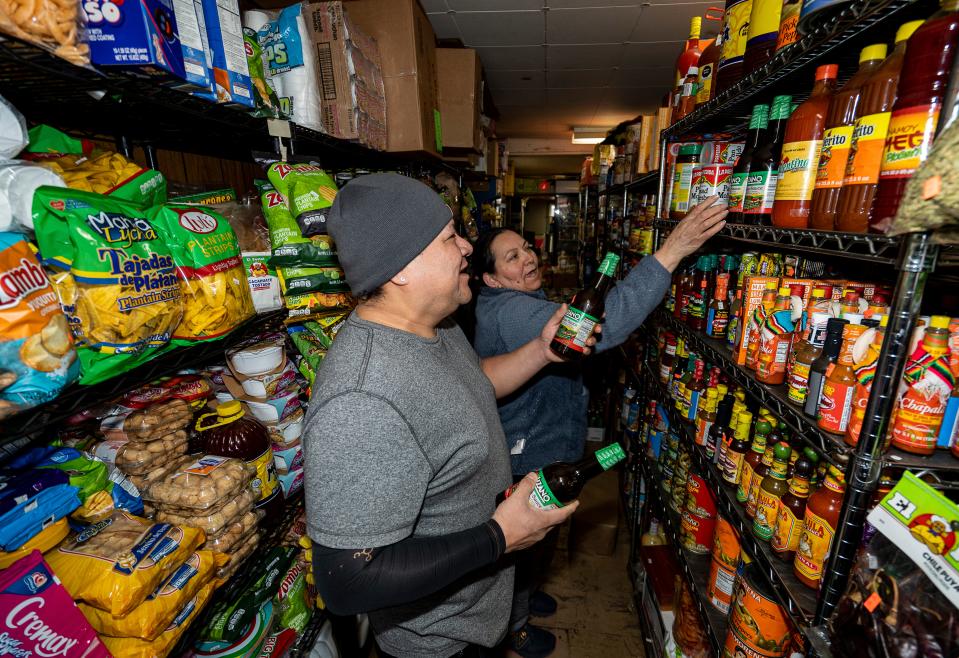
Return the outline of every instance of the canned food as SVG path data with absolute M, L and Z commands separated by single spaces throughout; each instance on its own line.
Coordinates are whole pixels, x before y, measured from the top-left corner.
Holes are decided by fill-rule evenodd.
M 729 198 L 730 180 L 733 170 L 733 166 L 729 164 L 704 164 L 694 167 L 690 195 L 690 207 L 697 205 L 711 196 L 717 196 L 724 202 L 728 202 Z
M 729 617 L 729 628 L 723 653 L 724 657 L 737 658 L 741 654 L 766 658 L 784 658 L 789 655 L 792 642 L 792 626 L 785 612 L 765 591 L 759 584 L 755 564 L 745 568 L 739 581 Z
M 713 538 L 716 522 L 715 517 L 702 517 L 686 509 L 682 514 L 680 539 L 683 547 L 692 553 L 708 555 L 712 549 Z
M 687 478 L 686 490 L 687 494 L 686 505 L 686 509 L 700 517 L 709 518 L 714 518 L 717 513 L 717 508 L 715 496 L 704 480 L 701 476 L 691 472 Z
M 711 568 L 708 583 L 708 599 L 713 606 L 725 614 L 729 611 L 732 601 L 736 579 L 737 568 L 740 562 L 741 551 L 738 535 L 730 523 L 723 516 L 718 516 L 715 524 Z

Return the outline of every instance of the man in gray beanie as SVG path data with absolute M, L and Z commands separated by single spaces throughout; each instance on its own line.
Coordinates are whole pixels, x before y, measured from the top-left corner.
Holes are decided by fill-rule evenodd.
M 382 655 L 406 658 L 446 658 L 452 656 L 484 656 L 504 638 L 511 605 L 513 571 L 502 555 L 531 546 L 570 515 L 578 503 L 554 510 L 535 510 L 528 502 L 534 478 L 529 476 L 497 507 L 496 496 L 512 484 L 509 458 L 495 399 L 512 393 L 549 362 L 559 361 L 548 347 L 566 308 L 560 308 L 538 337 L 512 353 L 480 360 L 450 315 L 471 297 L 466 269 L 472 246 L 455 232 L 450 209 L 435 192 L 420 182 L 395 174 L 376 174 L 355 178 L 340 191 L 327 219 L 347 280 L 360 302 L 337 336 L 317 374 L 304 441 L 308 533 L 314 542 L 313 565 L 319 591 L 332 613 L 348 614 L 367 611 Z

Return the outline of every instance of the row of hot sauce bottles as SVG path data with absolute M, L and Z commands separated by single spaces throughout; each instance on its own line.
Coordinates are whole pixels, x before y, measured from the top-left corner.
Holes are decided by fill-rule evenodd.
M 731 383 L 721 368 L 687 347 L 684 334 L 661 327 L 656 336 L 657 357 L 650 359 L 675 411 L 654 400 L 644 408 L 627 391 L 627 442 L 632 452 L 658 459 L 663 497 L 680 517 L 680 542 L 691 553 L 712 553 L 707 599 L 730 617 L 724 655 L 734 656 L 738 648 L 772 657 L 787 656 L 796 638 L 786 615 L 752 571 L 733 526 L 717 514 L 716 499 L 702 473 L 695 473 L 690 449 L 699 450 L 744 509 L 754 538 L 768 543 L 774 556 L 791 563 L 797 580 L 817 589 L 839 517 L 845 488 L 843 473 L 790 433 L 768 409 L 749 405 L 745 390 Z M 775 254 L 747 255 L 703 255 L 676 275 L 666 305 L 667 312 L 690 329 L 731 347 L 731 359 L 754 371 L 757 380 L 770 385 L 787 385 L 788 398 L 825 431 L 857 444 L 888 315 L 889 289 L 881 285 L 838 279 L 803 278 L 794 274 L 822 275 L 823 264 Z M 886 444 L 919 454 L 931 454 L 938 447 L 950 447 L 958 458 L 959 387 L 959 319 L 922 316 L 899 390 Z M 672 418 L 688 423 L 697 448 L 686 447 Z M 875 501 L 880 500 L 895 482 L 884 474 Z M 749 623 L 748 617 L 765 620 L 759 630 Z
M 694 168 L 713 166 L 713 187 L 729 196 L 730 222 L 852 232 L 886 233 L 898 208 L 908 181 L 930 151 L 959 38 L 959 0 L 941 0 L 941 9 L 925 21 L 911 21 L 900 26 L 891 52 L 884 43 L 869 45 L 861 51 L 858 71 L 837 90 L 838 65 L 829 64 L 818 67 L 810 97 L 797 107 L 789 95 L 776 96 L 770 106 L 759 104 L 753 108 L 744 150 L 734 162 L 704 161 L 704 153 L 721 149 L 703 149 L 703 140 L 672 143 L 668 156 L 666 195 L 670 197 L 664 208 L 670 218 L 681 219 L 691 205 L 689 189 L 695 187 Z M 731 85 L 742 75 L 742 63 L 724 66 L 721 58 L 713 81 L 698 82 L 699 99 L 708 100 L 713 90 Z M 701 75 L 703 58 L 712 57 L 713 44 L 702 53 L 689 46 L 676 64 L 688 80 Z M 674 121 L 695 108 L 695 100 L 675 106 Z M 746 70 L 769 60 L 750 58 L 746 49 Z M 727 2 L 727 23 L 731 15 L 742 2 Z M 785 14 L 780 37 L 791 29 L 795 39 L 795 21 L 789 29 Z M 754 14 L 758 4 L 779 0 L 751 0 Z M 717 41 L 732 29 L 727 24 Z

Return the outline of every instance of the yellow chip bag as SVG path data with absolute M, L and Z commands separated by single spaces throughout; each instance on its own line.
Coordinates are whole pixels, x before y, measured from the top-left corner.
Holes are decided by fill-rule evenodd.
M 227 220 L 207 207 L 168 204 L 152 208 L 147 212 L 151 222 L 166 240 L 171 250 L 179 280 L 184 310 L 183 318 L 173 333 L 173 344 L 188 344 L 198 340 L 218 339 L 255 314 L 252 298 L 236 235 Z
M 56 549 L 46 554 L 45 558 L 73 598 L 119 617 L 128 614 L 138 606 L 205 541 L 205 535 L 201 529 L 151 522 L 124 512 L 116 512 L 108 518 L 91 525 L 79 533 L 72 534 Z
M 151 641 L 138 638 L 122 638 L 106 636 L 100 637 L 114 658 L 165 658 L 185 631 L 207 604 L 216 586 L 215 582 L 210 582 L 201 588 L 195 597 L 190 601 L 157 638 Z
M 196 596 L 204 585 L 210 582 L 217 570 L 230 561 L 227 555 L 209 550 L 202 550 L 194 553 L 181 565 L 142 603 L 124 617 L 116 618 L 108 612 L 83 603 L 79 604 L 80 609 L 91 625 L 99 634 L 117 637 L 139 638 L 152 641 L 167 629 L 178 615 Z
M 93 384 L 132 368 L 155 356 L 159 348 L 167 344 L 174 328 L 179 324 L 182 312 L 180 289 L 172 255 L 165 242 L 140 208 L 130 202 L 68 188 L 40 187 L 34 194 L 33 219 L 43 264 L 54 270 L 51 280 L 73 333 L 81 366 L 81 384 Z

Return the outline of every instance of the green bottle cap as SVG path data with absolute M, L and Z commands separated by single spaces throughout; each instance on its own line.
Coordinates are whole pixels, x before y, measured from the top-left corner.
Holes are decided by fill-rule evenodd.
M 781 95 L 774 98 L 772 109 L 770 115 L 770 120 L 777 120 L 788 119 L 792 111 L 792 96 L 788 95 Z
M 818 453 L 810 447 L 806 447 L 803 452 L 806 457 L 815 465 L 819 463 L 819 457 Z
M 764 104 L 759 104 L 754 106 L 749 124 L 749 129 L 767 129 L 769 116 L 769 106 Z
M 697 143 L 690 144 L 685 144 L 680 147 L 679 154 L 680 156 L 687 155 L 700 155 L 702 149 L 702 145 Z
M 595 454 L 596 459 L 604 470 L 607 470 L 616 464 L 625 459 L 626 456 L 619 443 L 615 443 L 600 449 Z
M 780 442 L 774 448 L 774 459 L 788 462 L 791 456 L 792 450 L 788 443 Z

